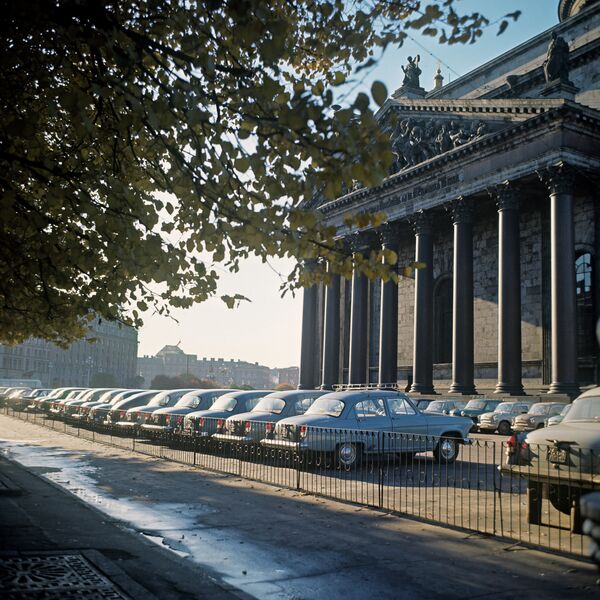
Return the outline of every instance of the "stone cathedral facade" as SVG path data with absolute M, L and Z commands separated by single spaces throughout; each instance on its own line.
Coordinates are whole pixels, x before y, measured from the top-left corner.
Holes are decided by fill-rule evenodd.
M 495 392 L 507 395 L 545 392 L 575 396 L 582 387 L 597 383 L 600 377 L 598 344 L 594 335 L 600 308 L 600 0 L 560 0 L 558 25 L 444 86 L 439 71 L 432 92 L 420 88 L 418 60 L 409 59 L 403 83 L 377 114 L 392 138 L 396 159 L 392 173 L 378 188 L 356 188 L 331 202 L 315 203 L 326 221 L 335 225 L 356 252 L 367 252 L 374 244 L 387 245 L 398 252 L 400 266 L 422 261 L 426 266 L 410 277 L 400 277 L 399 284 L 370 281 L 356 273 L 351 281 L 335 278 L 330 286 L 305 289 L 304 295 L 300 387 L 331 389 L 336 383 L 397 383 L 417 394 L 446 393 L 473 394 Z M 344 215 L 361 211 L 385 211 L 388 223 L 377 231 L 351 232 L 344 230 Z

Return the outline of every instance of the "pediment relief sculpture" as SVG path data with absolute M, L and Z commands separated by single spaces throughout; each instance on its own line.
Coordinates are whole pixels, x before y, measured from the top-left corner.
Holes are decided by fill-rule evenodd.
M 489 132 L 486 122 L 474 120 L 466 123 L 455 120 L 417 119 L 411 117 L 399 120 L 394 128 L 390 132 L 395 159 L 390 174 L 395 173 L 418 164 L 435 156 L 480 138 Z

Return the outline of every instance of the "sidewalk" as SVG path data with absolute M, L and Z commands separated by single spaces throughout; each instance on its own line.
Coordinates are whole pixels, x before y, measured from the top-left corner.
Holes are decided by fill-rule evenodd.
M 245 593 L 257 598 L 299 600 L 380 598 L 384 599 L 475 598 L 536 599 L 592 598 L 598 596 L 597 571 L 593 564 L 540 552 L 484 536 L 446 529 L 388 514 L 194 468 L 109 447 L 1 416 L 0 436 L 2 452 L 27 465 L 29 470 L 3 461 L 0 470 L 25 490 L 21 496 L 0 496 L 0 537 L 13 551 L 95 550 L 130 579 L 159 598 L 228 598 Z M 149 542 L 150 538 L 172 549 L 172 553 Z M 118 583 L 131 597 L 150 597 L 137 594 Z M 53 478 L 52 485 L 29 472 Z M 72 491 L 79 499 L 57 488 L 57 484 Z
M 68 598 L 132 598 L 136 600 L 205 598 L 224 600 L 241 596 L 231 594 L 215 583 L 201 569 L 120 526 L 72 496 L 13 462 L 0 457 L 0 563 L 0 596 L 4 598 L 21 598 L 31 600 L 38 598 L 64 600 Z

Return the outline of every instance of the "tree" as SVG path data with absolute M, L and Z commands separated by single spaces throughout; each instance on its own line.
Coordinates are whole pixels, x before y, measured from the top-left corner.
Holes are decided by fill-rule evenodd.
M 291 384 L 287 383 L 281 383 L 276 386 L 275 390 L 278 391 L 294 390 L 295 388 Z
M 150 385 L 151 388 L 156 389 L 183 389 L 187 388 L 194 389 L 217 389 L 223 386 L 212 380 L 200 379 L 194 375 L 188 374 L 181 374 L 173 377 L 161 374 L 154 377 Z
M 132 0 L 128 2 L 85 0 L 33 0 L 2 3 L 0 70 L 0 258 L 0 342 L 17 343 L 33 335 L 65 345 L 85 334 L 87 321 L 97 315 L 140 327 L 143 313 L 151 308 L 163 314 L 171 307 L 187 307 L 217 294 L 217 264 L 235 272 L 248 254 L 328 260 L 336 272 L 349 275 L 353 259 L 335 240 L 335 229 L 321 225 L 317 214 L 301 206 L 317 193 L 333 199 L 347 182 L 375 185 L 386 175 L 392 156 L 389 140 L 378 127 L 367 94 L 343 94 L 339 86 L 352 80 L 353 73 L 376 64 L 375 51 L 403 41 L 408 27 L 439 38 L 442 43 L 474 42 L 488 22 L 481 14 L 458 15 L 453 0 L 433 1 L 426 6 L 412 0 L 305 1 L 273 0 Z M 358 266 L 369 274 L 389 277 L 395 254 L 369 256 Z M 282 292 L 328 277 L 321 264 L 311 271 L 293 270 Z M 381 222 L 383 215 L 359 215 L 348 224 L 358 227 Z M 388 93 L 378 81 L 371 89 L 376 104 L 383 103 Z M 221 298 L 231 307 L 244 298 L 226 295 Z
M 90 387 L 95 388 L 116 388 L 117 385 L 115 376 L 111 373 L 100 372 L 96 372 L 91 378 L 90 383 Z

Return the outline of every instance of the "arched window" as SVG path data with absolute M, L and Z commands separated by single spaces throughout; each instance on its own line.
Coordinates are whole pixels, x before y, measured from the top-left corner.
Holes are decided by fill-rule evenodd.
M 448 363 L 452 362 L 452 324 L 453 320 L 452 309 L 453 305 L 452 298 L 452 281 L 450 277 L 445 277 L 436 286 L 434 298 L 434 363 Z
M 576 270 L 576 292 L 577 314 L 577 352 L 578 358 L 588 358 L 597 355 L 597 343 L 595 335 L 595 313 L 593 291 L 593 258 L 590 252 L 583 252 L 577 255 L 575 264 Z

